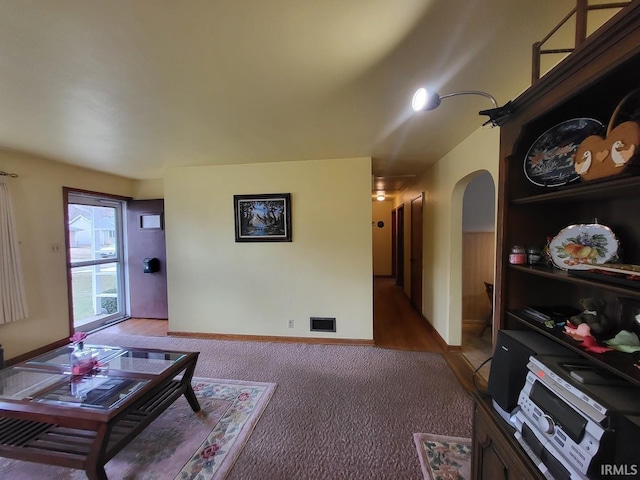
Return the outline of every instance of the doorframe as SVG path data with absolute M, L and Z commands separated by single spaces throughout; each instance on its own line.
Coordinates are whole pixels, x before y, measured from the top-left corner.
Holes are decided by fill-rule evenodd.
M 396 238 L 396 248 L 393 254 L 396 266 L 395 275 L 395 285 L 402 287 L 405 283 L 404 277 L 405 267 L 404 263 L 405 253 L 405 239 L 404 230 L 405 226 L 404 217 L 405 219 L 404 210 L 404 203 L 394 209 L 397 215 L 396 218 L 396 226 L 394 231 Z
M 424 194 L 422 191 L 419 195 L 411 199 L 410 246 L 410 277 L 411 281 L 410 288 L 410 298 L 411 302 L 418 312 L 422 314 L 423 300 L 423 274 L 424 270 L 423 259 L 424 247 L 423 249 L 424 205 Z M 416 256 L 419 252 L 420 272 L 419 298 L 414 298 L 414 292 L 416 292 L 416 286 L 413 281 L 413 270 Z M 420 201 L 420 229 L 416 232 L 414 220 L 414 211 L 413 207 L 415 201 Z M 421 240 L 418 242 L 414 241 L 417 239 Z M 417 247 L 413 247 L 417 244 Z

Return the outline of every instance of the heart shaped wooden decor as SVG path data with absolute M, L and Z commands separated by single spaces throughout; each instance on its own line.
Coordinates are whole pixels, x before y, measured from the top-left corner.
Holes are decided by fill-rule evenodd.
M 581 142 L 575 154 L 574 165 L 575 170 L 581 177 L 583 181 L 587 181 L 619 174 L 626 170 L 627 166 L 631 164 L 640 153 L 640 124 L 634 121 L 627 121 L 618 125 L 609 132 L 605 138 L 595 135 L 591 135 Z

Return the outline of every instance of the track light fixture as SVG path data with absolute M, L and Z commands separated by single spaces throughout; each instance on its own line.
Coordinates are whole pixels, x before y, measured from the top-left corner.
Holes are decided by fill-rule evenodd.
M 414 94 L 412 100 L 412 106 L 414 111 L 419 111 L 432 110 L 436 108 L 440 105 L 442 99 L 455 96 L 466 95 L 478 95 L 489 99 L 495 108 L 480 111 L 479 114 L 488 116 L 489 118 L 483 125 L 491 124 L 493 126 L 498 126 L 502 124 L 511 113 L 511 101 L 507 102 L 504 106 L 499 107 L 497 102 L 493 96 L 485 92 L 479 91 L 463 91 L 455 92 L 443 95 L 428 90 L 424 88 L 419 88 Z

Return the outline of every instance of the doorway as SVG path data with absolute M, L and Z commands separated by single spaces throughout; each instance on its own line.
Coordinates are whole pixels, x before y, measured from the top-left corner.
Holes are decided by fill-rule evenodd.
M 393 269 L 393 275 L 395 279 L 395 285 L 400 286 L 404 286 L 404 205 L 401 205 L 392 211 L 392 222 L 393 226 L 392 231 L 392 247 L 393 265 L 395 266 Z
M 476 173 L 464 190 L 462 212 L 462 309 L 462 353 L 473 366 L 477 367 L 492 354 L 492 308 L 493 300 L 492 289 L 494 280 L 495 264 L 495 187 L 492 175 L 485 171 Z M 486 379 L 488 375 L 488 366 L 480 372 Z
M 90 192 L 74 191 L 66 188 L 63 190 L 65 206 L 66 237 L 70 312 L 72 331 L 90 331 L 126 316 L 126 299 L 124 282 L 123 217 L 124 198 Z
M 164 224 L 164 199 L 155 200 L 130 200 L 127 204 L 127 256 L 130 314 L 131 318 L 158 319 L 168 320 L 167 280 L 166 263 L 166 250 Z
M 423 193 L 411 200 L 411 237 L 410 278 L 411 282 L 410 286 L 411 298 L 411 302 L 418 312 L 422 313 L 422 291 L 423 283 L 422 279 L 423 269 Z

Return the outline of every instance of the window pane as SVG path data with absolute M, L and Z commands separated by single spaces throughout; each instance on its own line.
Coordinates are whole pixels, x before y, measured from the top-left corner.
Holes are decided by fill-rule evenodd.
M 76 262 L 117 257 L 116 230 L 116 209 L 111 207 L 71 204 L 68 205 L 70 258 L 72 263 Z
M 76 326 L 91 322 L 114 314 L 120 311 L 118 285 L 119 266 L 117 262 L 98 265 L 71 268 L 74 322 Z

